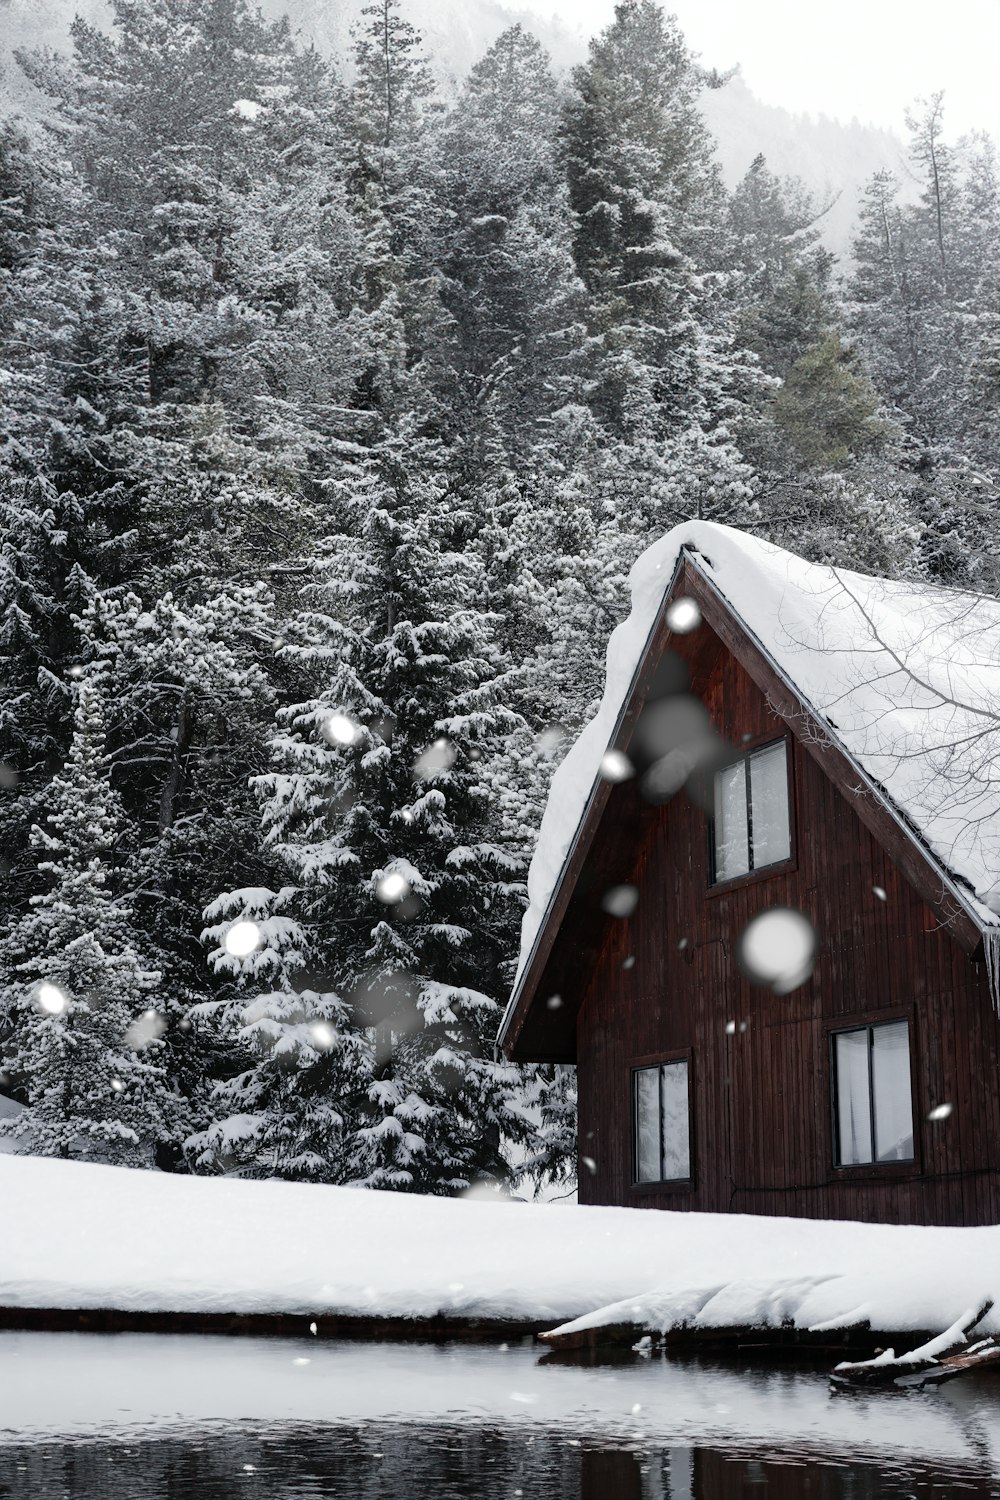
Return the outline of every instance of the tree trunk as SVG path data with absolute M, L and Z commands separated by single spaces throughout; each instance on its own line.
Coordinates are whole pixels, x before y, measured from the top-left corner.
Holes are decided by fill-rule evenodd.
M 195 715 L 186 699 L 182 697 L 175 726 L 170 766 L 161 792 L 159 811 L 159 829 L 161 833 L 172 827 L 175 820 L 176 802 L 184 782 L 184 759 L 190 747 L 194 731 Z

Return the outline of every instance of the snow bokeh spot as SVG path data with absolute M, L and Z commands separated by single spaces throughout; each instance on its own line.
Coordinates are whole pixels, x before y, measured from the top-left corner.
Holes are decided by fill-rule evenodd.
M 639 892 L 636 886 L 628 884 L 624 884 L 610 888 L 604 895 L 601 904 L 602 910 L 611 915 L 620 918 L 626 918 L 632 915 L 638 906 L 639 898 Z
M 688 693 L 670 693 L 646 705 L 640 717 L 635 730 L 636 746 L 647 768 L 643 774 L 641 788 L 643 796 L 655 805 L 666 802 L 688 782 L 695 772 L 717 762 L 721 744 L 706 707 L 699 699 Z
M 378 900 L 386 905 L 396 905 L 406 899 L 410 894 L 411 888 L 409 883 L 402 874 L 394 870 L 378 879 L 375 886 L 375 894 Z
M 600 774 L 603 779 L 615 784 L 623 782 L 634 776 L 635 772 L 631 761 L 623 752 L 615 749 L 609 749 L 603 756 L 600 763 Z
M 597 1164 L 595 1159 L 586 1155 L 580 1157 L 581 1163 L 591 1175 L 595 1175 L 597 1171 Z
M 131 1022 L 124 1036 L 125 1044 L 134 1051 L 138 1051 L 160 1038 L 166 1030 L 166 1021 L 163 1015 L 150 1007 Z
M 816 948 L 816 933 L 811 921 L 801 912 L 788 908 L 775 908 L 758 915 L 747 924 L 738 942 L 738 960 L 746 975 L 753 983 L 768 987 L 776 994 L 786 994 L 804 982 L 812 973 Z
M 439 737 L 432 742 L 421 754 L 414 763 L 413 774 L 419 779 L 429 779 L 439 772 L 448 770 L 454 765 L 457 753 L 453 744 L 446 737 Z
M 887 891 L 881 886 L 875 884 L 872 888 L 873 892 L 877 899 L 883 902 L 887 902 Z
M 321 1050 L 330 1050 L 336 1045 L 338 1038 L 335 1028 L 325 1021 L 318 1021 L 311 1024 L 309 1031 L 310 1039 L 313 1045 Z
M 232 925 L 223 938 L 223 946 L 226 952 L 235 957 L 246 957 L 259 946 L 261 939 L 260 929 L 255 922 L 248 920 L 240 920 Z
M 9 790 L 15 789 L 18 783 L 18 773 L 14 768 L 4 761 L 0 761 L 0 789 Z
M 549 725 L 539 734 L 537 742 L 539 749 L 546 753 L 550 753 L 558 749 L 568 732 L 562 724 L 554 723 Z
M 687 595 L 674 601 L 667 609 L 665 618 L 668 628 L 676 634 L 684 634 L 692 632 L 700 626 L 702 619 L 701 611 L 696 601 Z
M 546 1001 L 546 1006 L 548 1010 L 555 1011 L 561 1008 L 564 1003 L 560 994 L 552 994 Z
M 334 713 L 323 720 L 321 727 L 324 735 L 331 743 L 343 747 L 350 747 L 358 742 L 361 736 L 361 729 L 355 720 L 343 713 Z
M 122 1093 L 125 1089 L 125 1082 L 120 1078 L 116 1077 L 111 1079 L 111 1089 L 116 1093 Z
M 53 983 L 46 981 L 38 985 L 36 992 L 36 999 L 38 1007 L 46 1014 L 53 1016 L 64 1014 L 68 1007 L 69 999 L 66 993 Z
M 933 1107 L 928 1113 L 926 1119 L 931 1122 L 939 1122 L 949 1118 L 953 1111 L 954 1107 L 951 1102 L 945 1101 Z

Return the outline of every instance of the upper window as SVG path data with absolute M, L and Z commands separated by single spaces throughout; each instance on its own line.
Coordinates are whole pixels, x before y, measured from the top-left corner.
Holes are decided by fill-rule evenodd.
M 903 1020 L 886 1024 L 870 1025 L 833 1033 L 833 1049 L 836 1140 L 836 1165 L 841 1166 L 887 1163 L 914 1160 L 914 1146 L 908 1023 Z
M 688 1064 L 686 1060 L 676 1060 L 653 1066 L 634 1069 L 632 1075 L 634 1135 L 634 1180 L 639 1183 L 687 1181 L 690 1177 L 690 1149 Z
M 714 780 L 713 854 L 713 881 L 719 883 L 789 859 L 791 850 L 786 743 L 783 739 L 745 755 L 716 773 Z

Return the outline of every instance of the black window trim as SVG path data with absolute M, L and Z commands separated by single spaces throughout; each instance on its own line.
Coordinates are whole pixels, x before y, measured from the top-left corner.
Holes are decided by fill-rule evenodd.
M 912 1015 L 906 1013 L 898 1013 L 876 1019 L 863 1018 L 848 1024 L 836 1024 L 828 1028 L 829 1096 L 834 1172 L 865 1174 L 871 1173 L 890 1174 L 919 1169 L 919 1140 L 914 1105 L 914 1027 Z M 905 1023 L 907 1030 L 909 1073 L 912 1153 L 910 1157 L 879 1161 L 876 1157 L 874 1079 L 872 1064 L 872 1032 L 878 1028 Z M 869 1113 L 873 1159 L 869 1162 L 843 1162 L 841 1148 L 836 1039 L 839 1035 L 866 1030 L 868 1034 L 868 1079 Z
M 693 1189 L 695 1181 L 695 1163 L 693 1053 L 692 1048 L 680 1048 L 672 1051 L 635 1059 L 629 1065 L 631 1137 L 629 1144 L 630 1160 L 629 1178 L 631 1188 L 636 1191 L 672 1191 Z M 659 1084 L 660 1140 L 660 1167 L 662 1171 L 662 1067 L 679 1062 L 685 1063 L 687 1073 L 688 1175 L 683 1178 L 662 1178 L 642 1182 L 638 1178 L 638 1093 L 636 1083 L 636 1073 L 653 1068 L 660 1070 Z
M 714 810 L 708 818 L 709 872 L 709 891 L 724 890 L 743 882 L 747 882 L 795 867 L 797 855 L 795 834 L 793 760 L 791 735 L 785 734 L 764 736 L 750 744 L 715 769 L 711 782 L 714 808 L 715 777 L 741 762 L 745 767 L 745 789 L 749 869 L 740 874 L 720 879 L 716 871 L 716 847 Z M 750 763 L 752 758 L 778 744 L 784 744 L 786 772 L 786 811 L 788 824 L 789 852 L 783 859 L 759 866 L 754 865 L 753 846 L 752 790 L 751 784 Z

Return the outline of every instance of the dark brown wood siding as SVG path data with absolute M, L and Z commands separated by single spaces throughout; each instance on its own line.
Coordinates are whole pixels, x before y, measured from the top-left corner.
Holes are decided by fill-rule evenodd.
M 881 848 L 855 811 L 710 628 L 705 624 L 686 643 L 693 684 L 730 744 L 788 736 L 794 794 L 794 848 L 790 865 L 726 887 L 710 887 L 708 817 L 682 793 L 663 808 L 645 807 L 633 783 L 614 789 L 614 824 L 630 834 L 631 868 L 625 868 L 620 848 L 606 874 L 633 881 L 642 893 L 637 912 L 627 920 L 604 919 L 587 937 L 594 951 L 577 1018 L 580 1154 L 594 1163 L 593 1172 L 580 1162 L 580 1200 L 589 1203 L 924 1223 L 980 1224 L 1000 1221 L 1000 1031 L 981 964 L 972 961 Z M 838 1170 L 833 1165 L 829 1031 L 864 1021 L 903 1017 L 911 1024 L 916 1159 L 912 1164 Z M 635 1185 L 632 1180 L 631 1069 L 635 1063 L 691 1048 L 693 1181 L 689 1186 Z M 799 908 L 814 922 L 820 942 L 813 977 L 787 996 L 749 985 L 736 967 L 734 945 L 750 917 L 774 905 Z M 949 1119 L 930 1123 L 927 1112 L 944 1101 L 954 1105 Z

